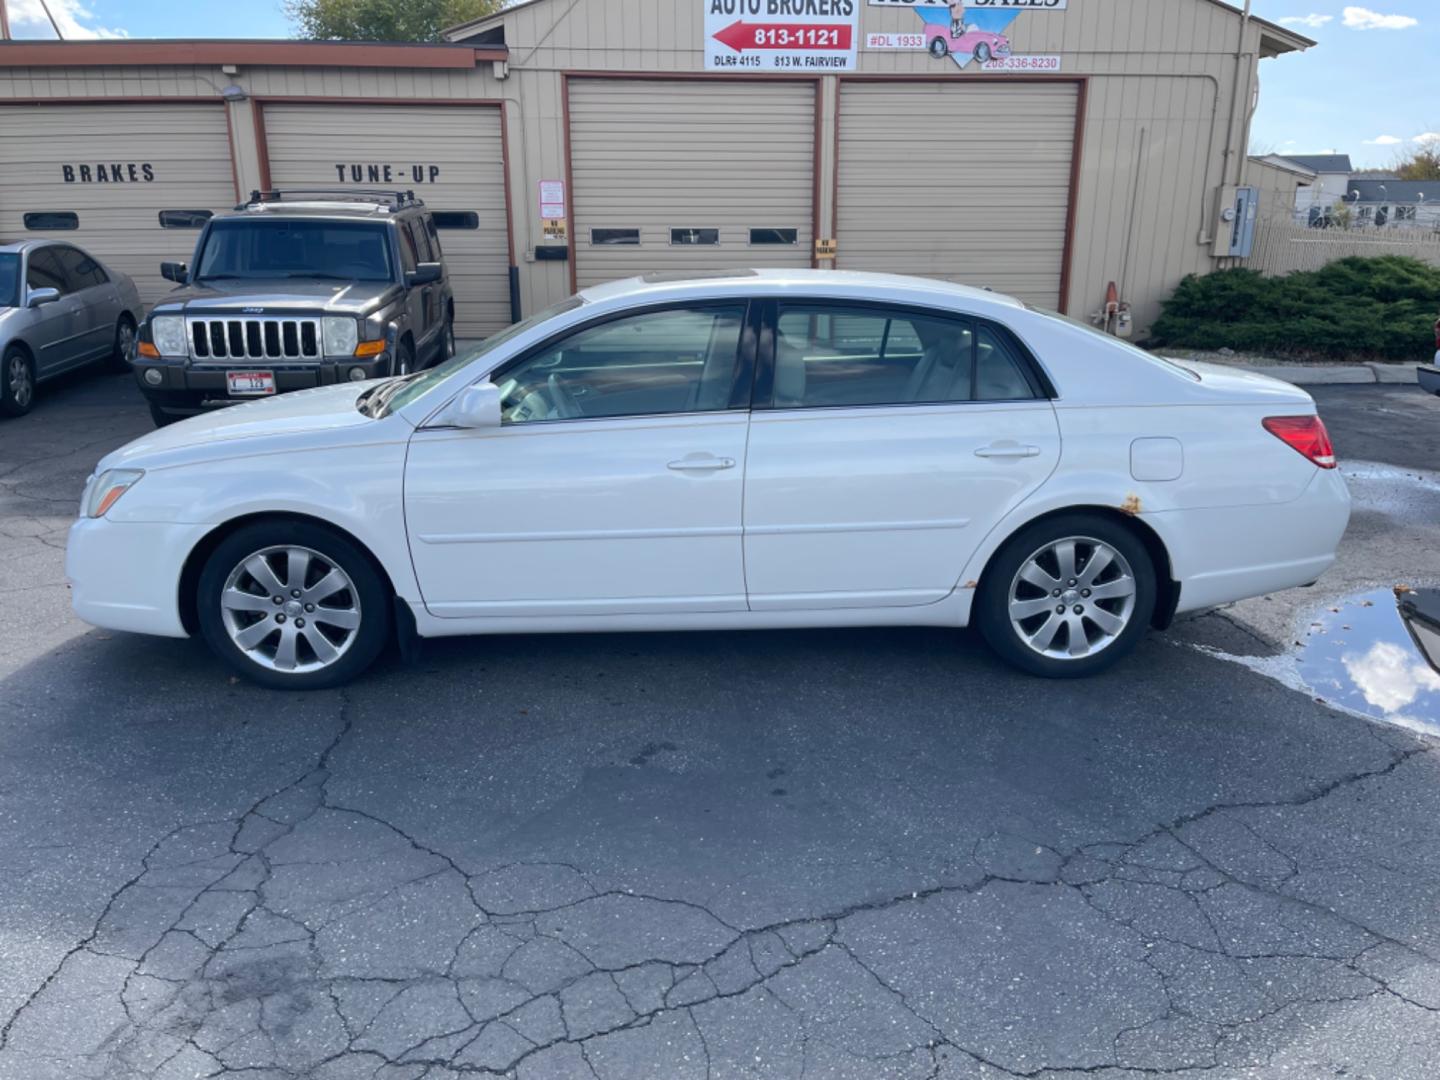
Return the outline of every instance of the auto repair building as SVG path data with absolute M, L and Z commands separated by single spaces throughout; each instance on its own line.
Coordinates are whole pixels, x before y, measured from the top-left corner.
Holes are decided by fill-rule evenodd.
M 642 272 L 769 266 L 880 270 L 936 276 L 988 287 L 1085 318 L 1102 306 L 1112 281 L 1143 331 L 1182 276 L 1230 264 L 1234 186 L 1242 183 L 1260 61 L 1314 43 L 1217 0 L 969 0 L 959 25 L 938 0 L 530 0 L 449 32 L 440 45 L 246 41 L 0 42 L 0 238 L 51 236 L 76 241 L 135 277 L 147 301 L 165 291 L 158 263 L 188 257 L 201 223 L 258 188 L 411 188 L 440 214 L 442 244 L 456 284 L 458 335 L 483 336 L 579 287 Z

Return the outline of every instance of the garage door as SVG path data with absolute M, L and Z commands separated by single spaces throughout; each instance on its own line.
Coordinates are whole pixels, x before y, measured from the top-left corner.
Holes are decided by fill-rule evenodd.
M 952 82 L 848 84 L 841 89 L 837 221 L 838 265 L 843 268 L 917 274 L 988 287 L 1052 309 L 1059 305 L 1078 92 L 1074 84 L 973 84 Z
M 222 105 L 180 104 L 0 106 L 0 240 L 46 237 L 74 242 L 134 278 L 147 305 L 174 286 L 159 276 L 159 262 L 190 259 L 199 227 L 210 213 L 234 207 L 236 195 L 225 112 Z
M 712 80 L 682 81 L 579 79 L 570 82 L 569 95 L 577 283 L 582 287 L 641 273 L 743 267 L 807 267 L 811 264 L 815 91 L 812 83 L 744 83 Z
M 437 215 L 443 251 L 455 293 L 457 337 L 482 338 L 510 324 L 510 313 L 505 174 L 499 109 L 492 106 L 451 106 L 338 104 L 268 104 L 263 112 L 271 187 L 374 188 L 415 191 Z

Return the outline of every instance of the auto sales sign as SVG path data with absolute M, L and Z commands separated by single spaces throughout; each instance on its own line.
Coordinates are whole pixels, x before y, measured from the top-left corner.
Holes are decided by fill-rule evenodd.
M 859 32 L 859 0 L 700 0 L 705 6 L 706 70 L 738 72 L 751 71 L 838 72 L 855 70 Z

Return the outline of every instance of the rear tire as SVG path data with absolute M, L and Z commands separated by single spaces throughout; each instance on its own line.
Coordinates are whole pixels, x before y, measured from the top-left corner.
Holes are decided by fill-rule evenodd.
M 1136 649 L 1152 619 L 1157 601 L 1156 570 L 1144 543 L 1127 527 L 1099 514 L 1072 513 L 1043 520 L 1023 529 L 1001 547 L 989 566 L 976 597 L 975 624 L 995 652 L 1008 663 L 1028 673 L 1047 678 L 1083 678 L 1108 669 Z
M 316 523 L 278 520 L 260 522 L 241 528 L 221 542 L 204 565 L 197 587 L 196 608 L 202 635 L 214 653 L 241 675 L 265 687 L 284 690 L 318 690 L 349 683 L 372 664 L 390 638 L 391 598 L 388 588 L 365 551 L 344 536 Z
M 21 347 L 12 345 L 0 360 L 0 416 L 17 417 L 27 414 L 33 407 L 36 388 L 35 363 Z
M 114 344 L 112 352 L 105 362 L 107 370 L 117 373 L 124 373 L 132 370 L 131 358 L 135 347 L 137 334 L 135 322 L 128 314 L 123 314 L 117 322 Z

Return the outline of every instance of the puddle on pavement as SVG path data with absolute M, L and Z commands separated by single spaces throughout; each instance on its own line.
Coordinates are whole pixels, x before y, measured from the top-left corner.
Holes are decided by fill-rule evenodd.
M 1327 702 L 1381 720 L 1440 735 L 1440 617 L 1440 589 L 1404 590 L 1403 586 L 1396 590 L 1381 590 L 1360 595 L 1326 606 L 1316 615 L 1292 655 L 1297 676 L 1312 693 Z

